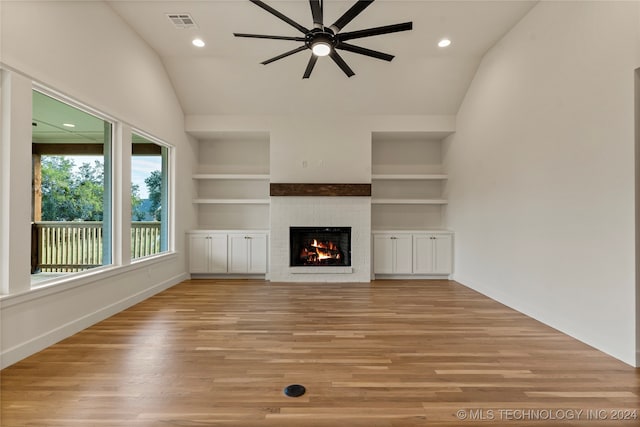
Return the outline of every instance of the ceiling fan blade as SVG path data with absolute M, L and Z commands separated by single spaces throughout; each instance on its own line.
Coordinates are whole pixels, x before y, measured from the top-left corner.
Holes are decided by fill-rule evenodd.
M 366 29 L 350 32 L 341 33 L 336 35 L 336 37 L 340 42 L 353 39 L 373 36 L 378 35 L 404 31 L 411 30 L 412 28 L 412 22 L 405 22 L 405 23 L 389 25 L 385 26 L 377 27 Z
M 392 55 L 377 51 L 358 46 L 353 45 L 345 43 L 340 43 L 334 48 L 344 50 L 383 60 L 390 61 L 395 57 Z
M 269 39 L 282 40 L 301 41 L 305 41 L 305 37 L 295 37 L 285 36 L 267 35 L 253 34 L 239 33 L 234 33 L 235 38 L 236 37 L 254 38 Z
M 317 28 L 322 28 L 323 26 L 323 13 L 322 8 L 320 2 L 320 0 L 309 0 L 310 5 L 313 18 L 314 26 Z
M 312 54 L 309 61 L 304 73 L 303 78 L 304 79 L 308 79 L 310 76 L 316 63 L 318 58 L 316 55 Z
M 374 0 L 358 0 L 355 4 L 340 17 L 330 28 L 336 34 L 357 16 L 367 7 L 372 4 Z
M 289 51 L 277 56 L 262 62 L 261 63 L 261 64 L 266 65 L 273 62 L 286 57 L 302 51 L 308 49 L 306 45 L 304 45 Z
M 329 55 L 348 77 L 351 77 L 355 74 L 352 69 L 348 66 L 341 56 L 340 56 L 333 48 L 329 54 Z
M 306 34 L 309 30 L 303 26 L 278 11 L 265 3 L 259 0 L 249 0 L 253 3 L 285 22 L 302 32 Z

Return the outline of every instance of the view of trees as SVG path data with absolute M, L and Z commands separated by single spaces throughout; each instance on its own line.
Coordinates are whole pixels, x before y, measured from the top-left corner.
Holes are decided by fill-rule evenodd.
M 102 162 L 95 160 L 93 164 L 84 163 L 77 168 L 73 160 L 63 156 L 43 156 L 41 161 L 42 179 L 42 221 L 72 221 L 76 220 L 93 221 L 101 221 L 103 217 L 104 177 L 104 167 Z M 160 220 L 161 180 L 162 176 L 160 171 L 154 171 L 145 180 L 149 194 L 149 200 L 141 199 L 139 186 L 132 183 L 131 194 L 132 219 L 137 221 L 146 220 Z
M 160 171 L 156 170 L 151 172 L 150 176 L 145 179 L 145 183 L 148 189 L 149 195 L 150 206 L 149 207 L 148 212 L 151 213 L 156 221 L 161 221 L 161 192 L 162 176 Z

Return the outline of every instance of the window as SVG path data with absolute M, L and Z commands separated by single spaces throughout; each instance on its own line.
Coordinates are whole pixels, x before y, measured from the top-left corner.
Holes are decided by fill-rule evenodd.
M 131 183 L 131 258 L 135 259 L 168 251 L 168 226 L 169 222 L 168 187 L 168 178 L 169 150 L 166 146 L 151 140 L 151 139 L 134 132 L 132 136 Z
M 112 264 L 112 186 L 111 171 L 112 123 L 38 91 L 33 90 L 32 139 L 32 198 L 31 271 L 31 284 L 54 277 Z

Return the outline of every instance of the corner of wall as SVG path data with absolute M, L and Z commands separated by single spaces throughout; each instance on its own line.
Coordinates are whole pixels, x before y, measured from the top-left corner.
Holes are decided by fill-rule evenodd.
M 640 68 L 635 69 L 635 113 L 634 117 L 635 123 L 635 206 L 636 213 L 635 224 L 636 240 L 635 251 L 636 271 L 635 284 L 636 302 L 635 306 L 636 312 L 636 367 L 640 367 Z

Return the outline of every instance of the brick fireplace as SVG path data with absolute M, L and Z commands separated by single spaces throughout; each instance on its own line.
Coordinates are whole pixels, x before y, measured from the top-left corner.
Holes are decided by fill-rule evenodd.
M 370 184 L 271 184 L 270 241 L 270 280 L 286 282 L 369 282 L 371 278 L 371 210 Z M 309 229 L 350 229 L 350 242 L 349 265 L 337 263 L 328 263 L 324 265 L 292 265 L 291 240 L 291 227 Z

